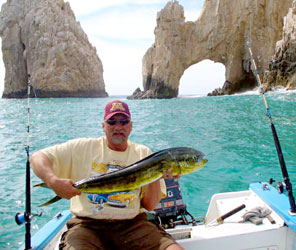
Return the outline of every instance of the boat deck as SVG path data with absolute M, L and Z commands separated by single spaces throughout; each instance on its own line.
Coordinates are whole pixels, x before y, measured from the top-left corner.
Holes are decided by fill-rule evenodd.
M 206 218 L 206 224 L 192 227 L 185 226 L 174 229 L 168 231 L 178 239 L 179 243 L 187 250 L 193 249 L 224 250 L 253 249 L 264 250 L 295 249 L 296 245 L 295 232 L 285 225 L 284 217 L 277 213 L 261 198 L 257 194 L 259 187 L 261 190 L 261 184 L 257 183 L 254 187 L 247 191 L 224 193 L 217 194 L 212 197 Z M 262 207 L 270 209 L 272 211 L 269 218 L 262 218 L 262 224 L 255 224 L 249 221 L 243 223 L 243 214 L 256 207 Z M 218 217 L 227 213 L 242 204 L 245 204 L 245 208 L 233 215 L 225 219 L 222 224 L 213 223 Z M 274 188 L 270 187 L 267 191 L 269 196 L 274 196 L 274 199 L 279 199 L 280 196 Z M 288 198 L 284 197 L 285 201 Z

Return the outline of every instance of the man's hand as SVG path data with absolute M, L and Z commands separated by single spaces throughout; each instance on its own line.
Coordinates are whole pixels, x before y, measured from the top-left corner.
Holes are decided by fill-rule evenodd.
M 174 179 L 172 178 L 177 179 L 178 179 L 183 175 L 179 174 L 175 176 L 173 176 L 171 169 L 167 169 L 169 170 L 164 170 L 163 173 L 163 178 L 166 179 Z
M 55 177 L 54 177 L 50 179 L 47 184 L 49 188 L 53 189 L 53 190 L 59 197 L 67 199 L 70 199 L 75 196 L 81 194 L 81 192 L 73 186 L 74 184 L 74 182 L 72 180 L 68 179 L 63 179 Z
M 51 161 L 49 159 L 45 154 L 40 151 L 38 151 L 34 153 L 30 159 L 30 162 L 35 174 L 45 182 L 47 186 L 53 190 L 58 196 L 62 198 L 69 199 L 73 197 L 74 196 L 82 194 L 79 190 L 73 187 L 74 183 L 72 180 L 68 179 L 63 179 L 59 178 L 54 174 Z

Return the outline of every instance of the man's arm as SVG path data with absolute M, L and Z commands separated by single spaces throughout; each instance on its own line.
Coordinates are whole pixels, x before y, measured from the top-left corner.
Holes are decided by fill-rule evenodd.
M 145 190 L 144 195 L 141 202 L 142 207 L 149 211 L 154 209 L 160 201 L 162 197 L 163 199 L 162 194 L 160 180 L 158 180 L 154 182 L 149 184 Z M 163 171 L 163 176 L 162 178 L 166 179 L 170 179 L 174 178 L 179 179 L 181 176 L 181 174 L 177 175 L 178 176 L 173 176 L 171 169 Z
M 158 180 L 154 182 L 147 185 L 147 187 L 145 190 L 144 195 L 141 202 L 142 207 L 149 211 L 154 209 L 156 206 L 160 201 L 162 197 L 160 184 L 160 180 Z
M 76 195 L 80 195 L 81 193 L 80 191 L 73 187 L 74 184 L 72 180 L 68 179 L 66 179 L 58 178 L 54 173 L 51 161 L 49 159 L 45 154 L 40 151 L 34 153 L 30 159 L 30 162 L 34 172 L 38 177 L 42 179 L 49 188 L 53 189 L 54 192 L 60 197 L 67 199 L 69 199 Z

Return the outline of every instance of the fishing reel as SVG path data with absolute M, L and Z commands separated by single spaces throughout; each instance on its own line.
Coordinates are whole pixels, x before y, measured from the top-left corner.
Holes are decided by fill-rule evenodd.
M 25 223 L 26 222 L 30 222 L 33 218 L 37 216 L 37 217 L 41 217 L 42 216 L 42 212 L 41 212 L 37 214 L 29 214 L 29 215 L 25 213 L 17 213 L 15 216 L 15 220 L 18 225 L 21 225 Z

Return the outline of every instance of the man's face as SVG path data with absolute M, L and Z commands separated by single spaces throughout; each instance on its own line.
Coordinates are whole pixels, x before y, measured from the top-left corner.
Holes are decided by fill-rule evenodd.
M 114 150 L 123 151 L 126 149 L 127 145 L 127 141 L 130 134 L 132 130 L 132 123 L 130 120 L 129 122 L 125 124 L 126 123 L 124 122 L 129 120 L 125 115 L 121 114 L 117 114 L 113 116 L 107 121 L 102 122 L 103 131 L 105 132 L 109 148 L 113 149 Z M 107 122 L 110 121 L 110 123 Z

